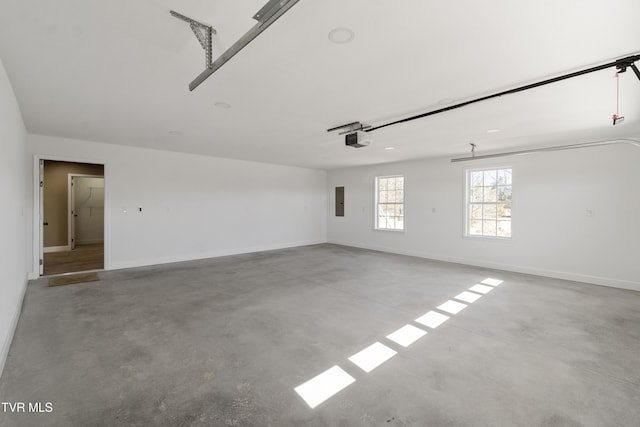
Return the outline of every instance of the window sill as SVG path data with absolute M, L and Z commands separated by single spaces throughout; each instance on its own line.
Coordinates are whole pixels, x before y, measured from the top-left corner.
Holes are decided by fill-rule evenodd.
M 514 239 L 512 235 L 512 237 L 506 237 L 490 236 L 468 235 L 464 234 L 462 237 L 467 240 L 472 240 L 492 242 L 499 242 L 506 243 L 513 242 Z
M 405 233 L 405 230 L 403 229 L 390 229 L 378 228 L 374 228 L 373 231 L 391 232 L 396 233 Z

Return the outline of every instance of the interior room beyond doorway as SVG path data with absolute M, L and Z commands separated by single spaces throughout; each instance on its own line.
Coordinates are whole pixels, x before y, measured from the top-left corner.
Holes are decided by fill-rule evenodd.
M 43 168 L 42 204 L 43 216 L 43 275 L 49 275 L 80 271 L 99 270 L 104 268 L 104 165 L 45 160 Z

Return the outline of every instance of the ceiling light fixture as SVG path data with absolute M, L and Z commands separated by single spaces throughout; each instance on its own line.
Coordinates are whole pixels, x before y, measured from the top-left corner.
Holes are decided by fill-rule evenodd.
M 216 107 L 223 109 L 227 109 L 231 108 L 231 105 L 229 103 L 223 102 L 217 102 L 213 105 Z
M 383 149 L 387 150 L 392 151 L 390 150 L 395 150 L 395 147 L 386 147 Z
M 500 129 L 490 129 L 486 131 L 488 132 L 486 133 L 496 133 L 500 132 Z
M 331 30 L 328 35 L 329 40 L 334 43 L 339 44 L 345 44 L 350 42 L 354 39 L 355 35 L 353 31 L 347 28 L 339 27 Z

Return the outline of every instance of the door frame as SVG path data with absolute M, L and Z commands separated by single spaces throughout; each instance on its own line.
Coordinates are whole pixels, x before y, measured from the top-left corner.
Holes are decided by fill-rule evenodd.
M 44 210 L 41 202 L 42 188 L 40 184 L 41 180 L 40 173 L 40 161 L 55 161 L 81 163 L 103 165 L 103 173 L 105 182 L 104 199 L 104 270 L 108 270 L 110 267 L 109 249 L 110 245 L 109 232 L 110 228 L 109 213 L 110 198 L 108 189 L 109 187 L 109 169 L 108 164 L 104 160 L 88 158 L 77 158 L 69 156 L 61 156 L 33 154 L 32 197 L 32 248 L 31 252 L 32 256 L 32 268 L 29 274 L 29 279 L 36 279 L 42 276 L 43 270 L 43 251 L 44 245 L 43 232 Z
M 73 182 L 75 177 L 94 178 L 101 178 L 104 180 L 104 175 L 69 173 L 67 175 L 67 195 L 68 205 L 67 209 L 68 227 L 68 245 L 71 250 L 75 249 L 75 223 L 74 219 L 75 199 L 75 193 L 73 187 Z M 103 229 L 105 220 L 103 215 Z

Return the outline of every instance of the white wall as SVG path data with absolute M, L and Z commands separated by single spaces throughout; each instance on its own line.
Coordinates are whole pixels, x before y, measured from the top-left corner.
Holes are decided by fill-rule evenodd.
M 105 236 L 106 268 L 113 269 L 187 260 L 326 242 L 326 172 L 314 170 L 170 152 L 35 135 L 28 135 L 28 149 L 35 157 L 105 164 Z M 33 247 L 37 248 L 37 222 L 33 222 L 35 231 L 32 237 Z M 31 185 L 31 203 L 37 203 L 37 193 Z M 37 264 L 34 257 L 32 269 L 36 271 Z
M 2 371 L 17 322 L 26 286 L 27 258 L 26 186 L 25 181 L 27 177 L 26 134 L 24 123 L 12 88 L 0 59 L 0 256 L 0 271 L 2 275 L 0 281 L 0 374 Z
M 328 238 L 329 242 L 456 262 L 640 290 L 640 265 L 638 261 L 640 236 L 640 149 L 630 145 L 610 146 L 461 163 L 450 163 L 449 159 L 425 160 L 330 171 L 328 175 Z M 509 242 L 463 237 L 464 168 L 512 165 L 514 184 L 513 237 Z M 405 174 L 406 232 L 374 231 L 374 179 L 376 175 Z M 345 218 L 334 217 L 334 190 L 336 186 L 345 186 Z

